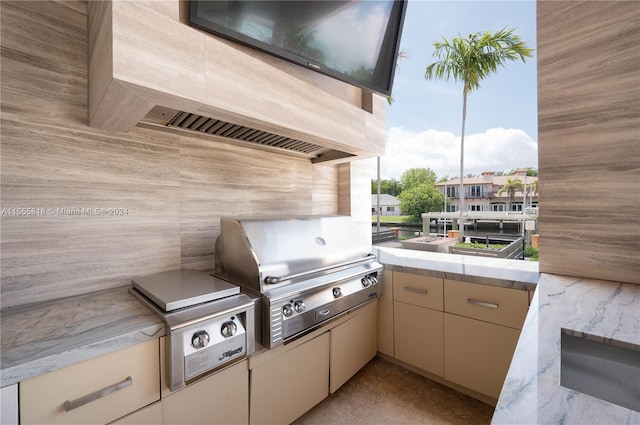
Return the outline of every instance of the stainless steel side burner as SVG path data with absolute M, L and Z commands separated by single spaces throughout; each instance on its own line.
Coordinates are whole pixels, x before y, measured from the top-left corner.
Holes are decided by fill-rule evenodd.
M 241 294 L 238 286 L 212 276 L 196 271 L 174 271 L 133 279 L 129 292 L 159 317 L 164 322 L 167 339 L 166 350 L 168 385 L 172 392 L 206 375 L 245 358 L 255 350 L 255 300 L 245 294 Z

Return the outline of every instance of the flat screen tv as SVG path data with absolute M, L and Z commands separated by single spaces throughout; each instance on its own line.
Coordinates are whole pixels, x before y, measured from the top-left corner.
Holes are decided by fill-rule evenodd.
M 345 1 L 323 0 L 294 1 L 190 0 L 190 24 L 204 30 L 250 46 L 307 68 L 386 96 L 391 94 L 406 5 L 406 0 L 359 0 Z

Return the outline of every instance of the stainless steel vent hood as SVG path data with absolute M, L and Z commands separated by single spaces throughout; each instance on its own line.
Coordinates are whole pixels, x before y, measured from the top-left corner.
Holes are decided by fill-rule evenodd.
M 164 107 L 156 106 L 137 125 L 141 127 L 157 129 L 175 132 L 187 132 L 188 134 L 213 140 L 239 144 L 249 147 L 255 147 L 308 158 L 314 163 L 346 158 L 355 156 L 349 153 L 325 148 L 319 145 L 233 123 L 223 120 Z

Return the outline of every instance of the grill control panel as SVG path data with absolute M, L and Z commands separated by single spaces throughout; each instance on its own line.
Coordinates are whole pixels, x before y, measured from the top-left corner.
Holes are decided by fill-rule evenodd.
M 293 294 L 289 297 L 272 302 L 265 312 L 269 315 L 267 319 L 268 327 L 263 327 L 263 345 L 265 341 L 271 348 L 289 340 L 301 333 L 318 326 L 323 322 L 378 296 L 381 289 L 378 284 L 379 277 L 381 270 L 324 285 L 320 288 Z
M 245 328 L 237 316 L 229 316 L 224 318 L 196 325 L 192 332 L 186 332 L 182 333 L 183 341 L 184 371 L 185 381 L 207 371 L 246 354 L 246 347 Z

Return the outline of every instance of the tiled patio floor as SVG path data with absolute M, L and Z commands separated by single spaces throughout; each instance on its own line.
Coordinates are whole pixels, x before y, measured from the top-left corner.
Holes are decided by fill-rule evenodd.
M 294 425 L 323 424 L 329 425 L 348 424 L 420 425 L 435 424 L 466 425 L 489 424 L 493 413 L 492 407 L 378 357 L 376 357 L 341 388 L 318 405 L 294 422 Z

